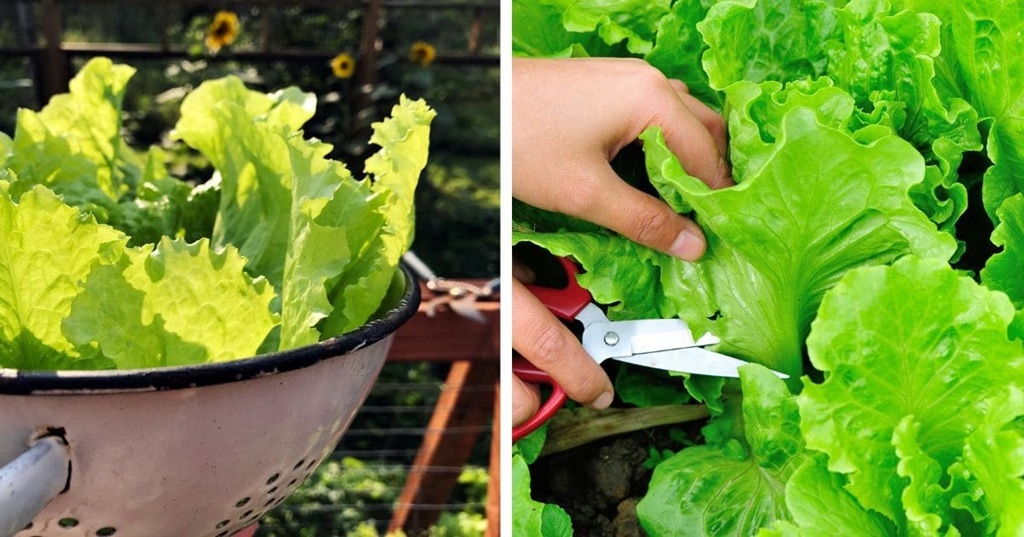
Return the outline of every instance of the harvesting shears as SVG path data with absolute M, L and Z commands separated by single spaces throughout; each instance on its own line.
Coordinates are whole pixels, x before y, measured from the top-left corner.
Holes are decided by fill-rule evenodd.
M 718 338 L 708 332 L 696 339 L 685 321 L 678 319 L 653 319 L 622 321 L 610 321 L 594 302 L 590 293 L 579 285 L 576 279 L 579 270 L 572 261 L 563 257 L 559 261 L 567 276 L 568 286 L 560 289 L 532 285 L 527 287 L 557 317 L 566 322 L 578 321 L 583 325 L 582 346 L 595 361 L 600 363 L 607 359 L 676 372 L 725 377 L 739 377 L 738 368 L 749 362 L 708 350 L 704 348 L 721 342 Z M 565 403 L 567 396 L 563 389 L 545 372 L 540 370 L 524 358 L 517 356 L 513 359 L 512 372 L 526 382 L 549 385 L 553 390 L 551 395 L 531 418 L 513 429 L 512 438 L 514 442 L 531 433 L 552 417 Z M 774 372 L 778 377 L 787 378 L 786 374 Z

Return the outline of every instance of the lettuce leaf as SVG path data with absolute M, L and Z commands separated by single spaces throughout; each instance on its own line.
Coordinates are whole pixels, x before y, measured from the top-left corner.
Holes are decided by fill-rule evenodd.
M 553 504 L 546 504 L 533 500 L 530 495 L 530 476 L 527 464 L 522 455 L 515 452 L 512 456 L 512 504 L 513 508 L 512 521 L 512 533 L 517 536 L 569 537 L 573 535 L 572 525 L 568 515 L 561 507 Z
M 740 368 L 740 380 L 743 391 L 744 438 L 742 443 L 734 440 L 719 447 L 704 445 L 686 448 L 656 466 L 647 493 L 636 508 L 640 521 L 648 535 L 750 535 L 757 529 L 775 521 L 789 519 L 784 497 L 785 483 L 806 458 L 799 428 L 799 414 L 795 399 L 780 379 L 763 367 L 752 364 Z
M 195 187 L 170 175 L 159 147 L 138 154 L 121 139 L 121 102 L 133 69 L 102 58 L 89 61 L 72 82 L 70 93 L 56 97 L 40 112 L 20 111 L 14 138 L 0 137 L 0 168 L 10 244 L 6 272 L 6 331 L 0 338 L 0 367 L 47 369 L 138 368 L 227 360 L 306 345 L 358 328 L 377 313 L 391 288 L 402 253 L 412 244 L 414 225 L 414 190 L 427 158 L 430 125 L 435 113 L 423 102 L 401 98 L 388 119 L 374 124 L 370 142 L 381 147 L 366 163 L 367 179 L 357 181 L 342 163 L 327 158 L 332 146 L 303 138 L 300 127 L 313 116 L 316 98 L 293 87 L 269 94 L 249 90 L 236 76 L 206 82 L 186 97 L 174 134 L 204 154 L 217 170 L 209 182 Z M 20 255 L 49 267 L 33 275 Z M 28 244 L 21 234 L 27 230 L 40 244 Z M 51 261 L 62 249 L 72 260 Z M 46 237 L 63 232 L 61 241 Z
M 7 252 L 0 266 L 0 314 L 3 330 L 0 340 L 0 367 L 31 370 L 134 368 L 201 363 L 253 356 L 277 321 L 268 308 L 274 292 L 262 278 L 255 281 L 243 272 L 243 261 L 235 251 L 211 252 L 206 241 L 189 244 L 164 238 L 158 246 L 127 247 L 127 236 L 62 203 L 55 193 L 39 185 L 24 193 L 16 204 L 5 182 L 0 200 L 0 229 Z
M 220 252 L 212 251 L 206 239 L 190 244 L 164 237 L 155 248 L 151 244 L 127 250 L 120 263 L 95 267 L 72 303 L 72 310 L 63 323 L 63 331 L 85 356 L 92 350 L 122 369 L 183 365 L 225 361 L 254 355 L 278 321 L 269 306 L 275 294 L 264 278 L 252 279 L 243 272 L 245 261 L 233 247 Z
M 609 317 L 643 316 L 682 317 L 696 333 L 710 331 L 724 340 L 717 350 L 759 363 L 796 377 L 802 372 L 803 342 L 822 295 L 847 271 L 858 266 L 888 263 L 910 253 L 947 260 L 956 249 L 951 236 L 939 232 L 909 200 L 906 192 L 924 176 L 922 157 L 908 143 L 889 133 L 863 146 L 848 134 L 819 124 L 813 110 L 795 104 L 784 116 L 779 136 L 763 166 L 739 178 L 737 187 L 713 191 L 684 172 L 655 129 L 642 134 L 652 182 L 677 191 L 693 207 L 708 240 L 708 254 L 695 265 L 646 251 L 642 246 L 619 245 L 617 251 L 645 252 L 631 255 L 609 255 L 608 242 L 579 235 L 514 234 L 514 240 L 531 240 L 558 255 L 573 255 L 589 273 L 581 281 L 601 303 L 619 304 L 609 310 Z M 831 159 L 815 158 L 824 151 Z
M 909 522 L 903 504 L 904 491 L 909 486 L 905 476 L 919 475 L 909 482 L 917 489 L 921 479 L 938 482 L 936 471 L 910 473 L 908 457 L 930 458 L 939 469 L 949 468 L 962 453 L 965 440 L 992 408 L 989 400 L 1024 382 L 1024 352 L 1019 341 L 1010 341 L 1006 333 L 1015 311 L 1006 296 L 984 288 L 938 261 L 909 257 L 889 266 L 852 271 L 825 297 L 807 342 L 812 364 L 827 375 L 820 385 L 805 379 L 802 393 L 798 397 L 803 435 L 808 447 L 829 454 L 828 469 L 848 476 L 846 488 L 864 507 L 883 514 L 899 526 Z
M 73 300 L 80 292 L 79 283 L 89 275 L 94 265 L 113 264 L 122 256 L 128 240 L 123 234 L 109 227 L 96 224 L 95 220 L 62 203 L 59 197 L 50 190 L 38 186 L 22 194 L 20 204 L 11 198 L 9 183 L 3 182 L 0 186 L 0 239 L 4 245 L 4 254 L 0 261 L 0 367 L 34 370 L 38 369 L 89 368 L 110 366 L 108 362 L 85 359 L 75 350 L 75 346 L 62 331 L 62 321 L 71 314 Z

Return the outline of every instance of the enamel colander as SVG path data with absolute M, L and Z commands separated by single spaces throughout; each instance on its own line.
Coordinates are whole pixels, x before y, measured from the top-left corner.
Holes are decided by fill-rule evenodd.
M 37 537 L 115 536 L 120 537 L 227 537 L 251 525 L 264 513 L 281 503 L 335 447 L 369 392 L 384 363 L 395 331 L 416 312 L 421 297 L 416 281 L 404 268 L 404 294 L 386 314 L 353 332 L 311 346 L 224 363 L 143 370 L 43 373 L 0 370 L 0 536 Z

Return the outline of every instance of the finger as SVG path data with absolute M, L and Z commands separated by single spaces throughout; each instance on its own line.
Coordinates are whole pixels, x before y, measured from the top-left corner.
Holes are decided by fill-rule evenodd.
M 571 331 L 555 318 L 539 300 L 520 282 L 513 280 L 512 304 L 512 347 L 538 368 L 548 373 L 564 390 L 571 399 L 593 408 L 606 408 L 612 401 L 613 389 L 610 381 L 601 367 L 587 354 Z
M 693 111 L 690 110 L 668 79 L 652 68 L 661 78 L 661 85 L 648 82 L 651 93 L 641 101 L 644 105 L 637 118 L 634 128 L 637 135 L 650 125 L 661 125 L 668 148 L 676 155 L 687 172 L 700 179 L 713 188 L 720 188 L 732 184 L 730 171 L 718 142 Z
M 529 284 L 535 281 L 536 276 L 533 270 L 520 262 L 514 258 L 512 260 L 512 275 L 515 280 Z
M 693 221 L 676 213 L 666 203 L 631 186 L 620 178 L 607 163 L 598 162 L 586 168 L 592 171 L 591 186 L 584 194 L 574 198 L 576 204 L 568 205 L 564 211 L 572 216 L 584 218 L 610 229 L 638 243 L 689 261 L 695 261 L 703 255 L 706 247 L 705 237 L 700 229 Z
M 726 155 L 728 150 L 727 137 L 727 125 L 723 117 L 704 103 L 690 94 L 687 86 L 679 80 L 670 79 L 670 83 L 678 96 L 709 132 L 716 142 L 720 154 Z
M 538 411 L 540 403 L 539 391 L 535 386 L 527 384 L 513 374 L 512 379 L 512 426 L 515 428 L 532 416 Z

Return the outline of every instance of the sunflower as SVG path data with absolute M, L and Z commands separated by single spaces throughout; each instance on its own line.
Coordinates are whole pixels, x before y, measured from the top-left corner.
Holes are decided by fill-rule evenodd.
M 238 17 L 234 12 L 228 11 L 221 11 L 215 14 L 213 22 L 208 26 L 205 42 L 206 46 L 213 52 L 217 52 L 223 47 L 229 45 L 234 42 L 238 34 L 239 28 Z
M 410 49 L 409 58 L 411 61 L 425 67 L 433 62 L 436 56 L 436 51 L 433 45 L 429 43 L 420 41 L 413 44 Z
M 346 79 L 351 77 L 355 70 L 356 63 L 354 57 L 345 51 L 336 55 L 330 62 L 331 69 L 333 73 L 337 78 Z

